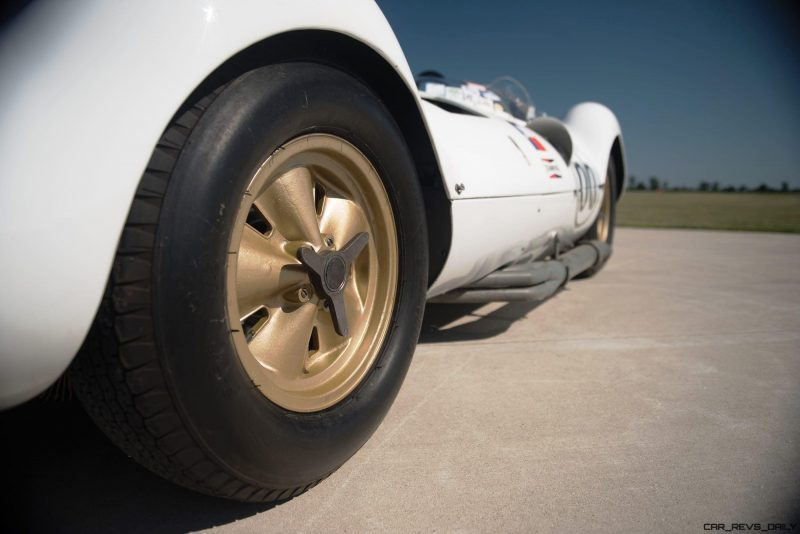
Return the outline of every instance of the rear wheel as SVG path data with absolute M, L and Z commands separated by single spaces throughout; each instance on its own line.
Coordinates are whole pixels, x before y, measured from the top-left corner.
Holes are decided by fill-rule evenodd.
M 609 158 L 608 168 L 603 189 L 603 196 L 600 210 L 595 221 L 582 239 L 586 241 L 595 240 L 599 240 L 611 245 L 613 241 L 615 226 L 616 214 L 616 202 L 617 194 L 616 187 L 617 171 L 613 158 Z M 604 262 L 581 273 L 580 277 L 588 277 L 597 273 L 604 265 L 608 258 Z
M 383 104 L 360 82 L 334 69 L 314 64 L 294 63 L 256 69 L 203 99 L 173 122 L 160 140 L 141 183 L 123 233 L 109 285 L 97 320 L 71 371 L 84 405 L 101 428 L 132 457 L 162 476 L 204 493 L 251 501 L 276 501 L 302 493 L 335 470 L 362 446 L 383 419 L 403 380 L 419 334 L 426 287 L 427 248 L 422 196 L 403 137 Z

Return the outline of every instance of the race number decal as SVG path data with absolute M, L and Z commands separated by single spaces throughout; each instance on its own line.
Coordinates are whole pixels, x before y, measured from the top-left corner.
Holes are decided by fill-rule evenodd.
M 591 167 L 582 163 L 574 163 L 576 182 L 576 187 L 575 191 L 576 201 L 576 225 L 581 225 L 586 222 L 592 213 L 599 200 L 597 176 Z

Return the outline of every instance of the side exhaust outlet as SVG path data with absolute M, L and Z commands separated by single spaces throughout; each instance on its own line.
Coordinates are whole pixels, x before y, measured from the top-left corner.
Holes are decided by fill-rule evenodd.
M 473 303 L 525 301 L 541 301 L 550 297 L 570 280 L 588 269 L 602 265 L 611 254 L 611 246 L 603 241 L 595 240 L 582 243 L 554 259 L 520 264 L 513 264 L 498 270 L 471 284 L 433 298 L 428 302 L 435 303 Z

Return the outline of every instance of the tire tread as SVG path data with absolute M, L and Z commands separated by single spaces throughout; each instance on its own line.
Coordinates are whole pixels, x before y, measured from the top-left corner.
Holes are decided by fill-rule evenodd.
M 163 375 L 156 348 L 150 295 L 153 252 L 162 199 L 166 193 L 171 173 L 193 129 L 206 109 L 225 87 L 221 87 L 178 116 L 166 130 L 157 144 L 138 187 L 119 244 L 112 271 L 97 317 L 69 373 L 77 394 L 89 415 L 117 446 L 151 471 L 182 486 L 206 494 L 249 502 L 279 502 L 300 494 L 318 483 L 290 488 L 267 488 L 238 478 L 210 456 L 182 420 Z

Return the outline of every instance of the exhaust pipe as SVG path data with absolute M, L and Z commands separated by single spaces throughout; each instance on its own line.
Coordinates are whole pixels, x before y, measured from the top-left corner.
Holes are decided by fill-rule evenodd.
M 494 272 L 469 285 L 435 297 L 428 302 L 435 303 L 472 303 L 526 301 L 541 301 L 550 297 L 570 280 L 588 269 L 601 265 L 607 260 L 611 252 L 611 247 L 603 241 L 596 240 L 583 243 L 554 259 L 546 261 L 512 265 Z

